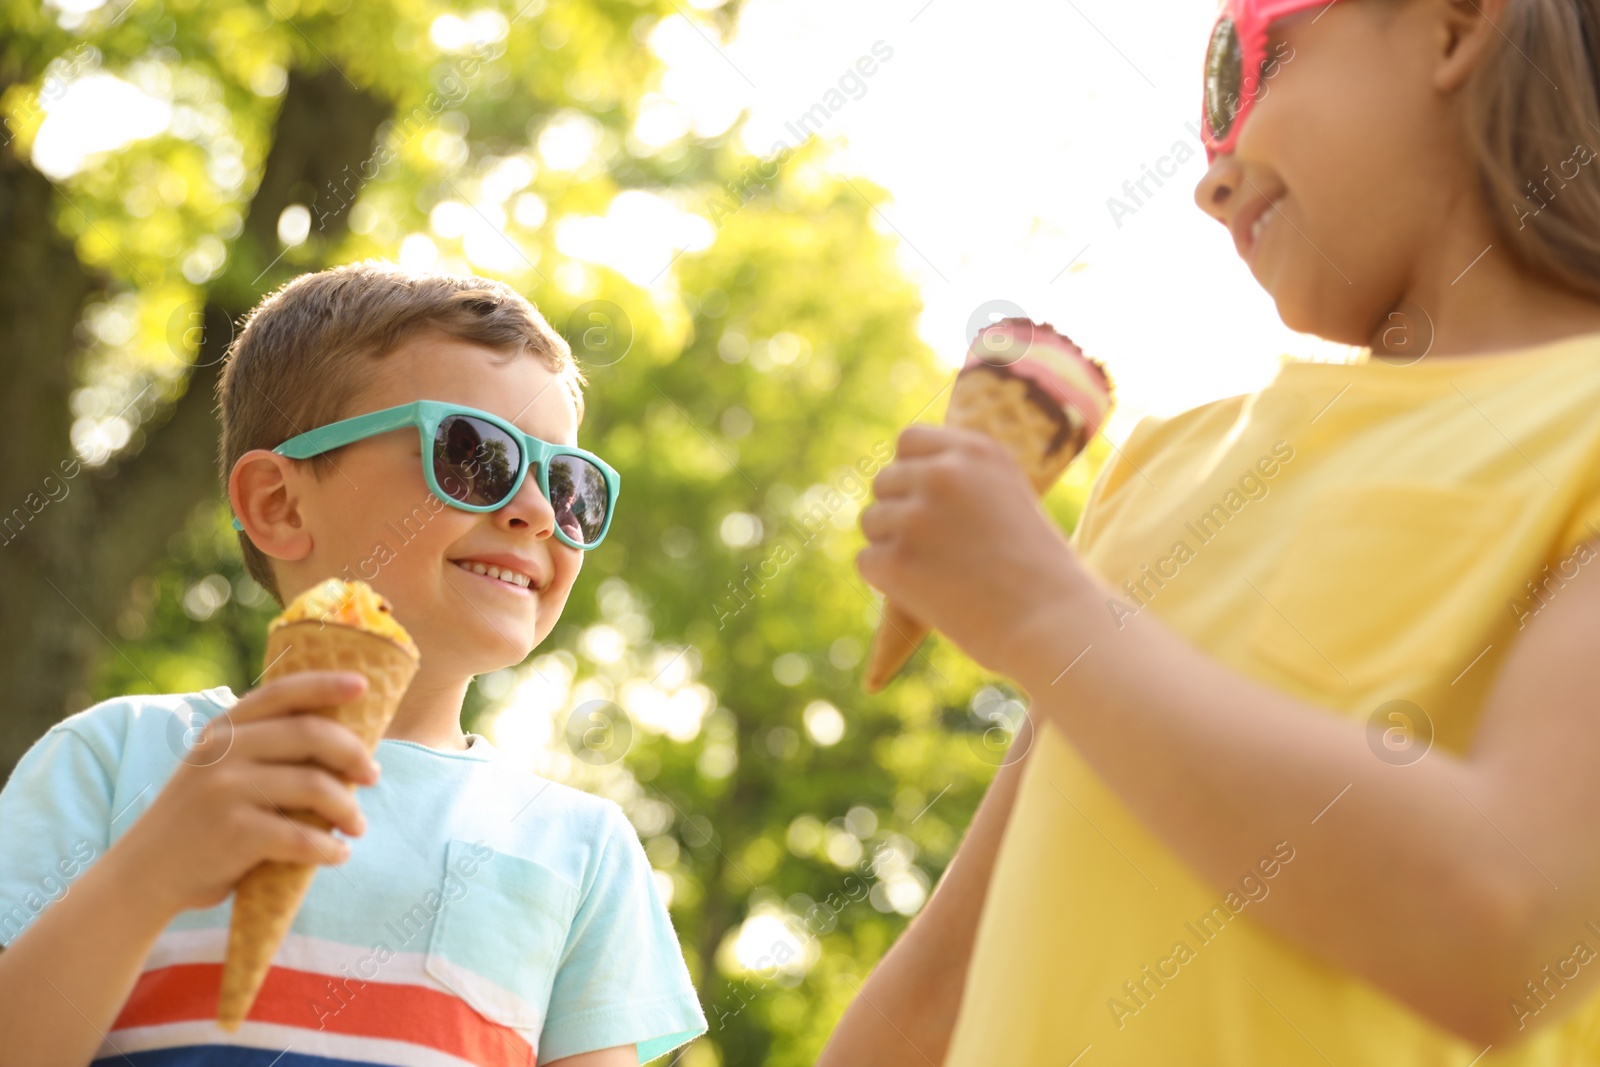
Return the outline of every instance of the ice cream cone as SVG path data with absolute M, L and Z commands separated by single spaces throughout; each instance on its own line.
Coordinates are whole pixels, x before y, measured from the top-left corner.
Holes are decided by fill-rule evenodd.
M 308 619 L 274 626 L 267 635 L 265 681 L 307 670 L 355 670 L 367 676 L 370 685 L 360 698 L 345 704 L 311 711 L 335 720 L 353 729 L 371 754 L 386 730 L 419 664 L 415 650 L 387 637 L 353 626 Z M 218 1005 L 218 1021 L 224 1030 L 235 1031 L 247 1015 L 315 873 L 317 865 L 266 861 L 249 870 L 236 887 Z M 293 811 L 289 816 L 304 824 L 326 830 L 331 825 L 311 811 Z
M 945 424 L 980 431 L 1003 444 L 1024 470 L 1037 495 L 1042 498 L 1099 429 L 1112 403 L 1112 386 L 1104 368 L 1047 325 L 1036 325 L 1027 320 L 1007 319 L 980 332 L 966 366 L 957 375 Z M 865 670 L 864 689 L 877 693 L 905 666 L 930 631 L 892 600 L 886 602 Z M 979 354 L 990 331 L 1005 331 L 1013 358 L 993 364 Z

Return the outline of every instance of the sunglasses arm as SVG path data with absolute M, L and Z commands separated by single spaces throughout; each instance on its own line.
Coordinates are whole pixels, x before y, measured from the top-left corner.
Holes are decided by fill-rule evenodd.
M 293 459 L 308 459 L 370 436 L 411 425 L 419 425 L 420 404 L 414 403 L 386 409 L 330 424 L 292 437 L 272 450 L 276 453 Z M 236 515 L 231 521 L 232 529 L 243 532 L 243 526 Z
M 307 459 L 377 434 L 419 424 L 421 405 L 414 403 L 378 411 L 333 423 L 301 434 L 286 441 L 273 450 L 286 458 Z

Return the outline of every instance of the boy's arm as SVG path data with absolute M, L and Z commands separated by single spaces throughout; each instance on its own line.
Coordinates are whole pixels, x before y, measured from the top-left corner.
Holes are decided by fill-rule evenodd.
M 1105 604 L 1116 594 L 1083 566 L 1038 507 L 1019 471 L 984 438 L 946 428 L 917 426 L 902 434 L 900 458 L 878 475 L 878 502 L 861 517 L 870 544 L 858 560 L 864 576 L 988 666 L 1015 677 L 1033 696 L 1034 721 L 1054 723 L 1133 813 L 1213 886 L 1233 885 L 1280 841 L 1297 849 L 1294 871 L 1252 910 L 1264 924 L 1389 993 L 1437 1023 L 1480 1043 L 1500 1043 L 1519 1032 L 1516 997 L 1596 935 L 1586 924 L 1600 915 L 1600 840 L 1594 833 L 1600 786 L 1592 761 L 1599 748 L 1600 568 L 1585 568 L 1529 624 L 1507 656 L 1487 700 L 1474 749 L 1463 757 L 1438 749 L 1408 766 L 1396 767 L 1372 754 L 1365 719 L 1349 720 L 1264 685 L 1208 657 L 1148 611 L 1120 629 Z M 1600 968 L 1575 973 L 1540 1024 L 1585 1003 L 1600 983 Z
M 280 678 L 253 691 L 205 728 L 214 740 L 219 729 L 228 731 L 227 753 L 210 765 L 182 763 L 126 833 L 29 922 L 0 955 L 0 1067 L 81 1067 L 93 1058 L 129 997 L 157 936 L 180 911 L 222 903 L 243 873 L 264 859 L 303 863 L 341 862 L 349 848 L 331 833 L 288 819 L 288 810 L 313 810 L 350 836 L 365 827 L 348 783 L 376 781 L 376 769 L 356 735 L 341 724 L 299 711 L 346 702 L 365 690 L 366 678 L 346 672 L 304 672 Z M 0 798 L 0 823 L 9 845 L 0 863 L 8 889 L 35 883 L 37 859 L 23 860 L 21 835 L 53 829 L 90 788 L 80 741 L 63 735 L 58 747 L 25 756 Z M 91 807 L 104 812 L 104 795 Z
M 635 1045 L 624 1045 L 570 1056 L 551 1063 L 545 1067 L 637 1067 L 638 1062 Z
M 63 896 L 52 904 L 0 954 L 0 1033 L 7 1035 L 0 1064 L 81 1067 L 93 1058 L 131 991 L 155 939 L 175 914 L 152 890 L 146 867 L 126 849 L 114 847 L 80 876 Z
M 668 913 L 657 894 L 651 868 L 634 828 L 617 805 L 606 801 L 589 831 L 600 843 L 554 977 L 538 1046 L 541 1063 L 573 1060 L 622 1048 L 634 1050 L 635 1062 L 652 1059 L 681 1047 L 706 1032 L 706 1023 Z
M 961 1004 L 968 967 L 990 878 L 1015 798 L 1032 733 L 1025 727 L 982 801 L 968 831 L 930 899 L 876 967 L 847 1008 L 818 1061 L 818 1067 L 916 1067 L 943 1063 Z

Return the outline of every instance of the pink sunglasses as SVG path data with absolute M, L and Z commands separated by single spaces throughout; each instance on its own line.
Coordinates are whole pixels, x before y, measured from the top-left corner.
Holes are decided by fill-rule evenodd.
M 1275 20 L 1312 8 L 1329 6 L 1336 0 L 1227 0 L 1210 37 L 1205 63 L 1202 119 L 1208 162 L 1234 149 L 1240 128 L 1280 57 L 1267 54 L 1268 29 Z

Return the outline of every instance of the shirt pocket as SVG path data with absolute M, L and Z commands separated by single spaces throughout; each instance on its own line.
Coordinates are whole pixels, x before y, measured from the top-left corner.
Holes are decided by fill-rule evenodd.
M 1520 495 L 1504 490 L 1398 482 L 1334 487 L 1316 493 L 1259 593 L 1246 643 L 1256 658 L 1323 692 L 1344 693 L 1403 678 L 1434 675 L 1457 664 L 1474 620 L 1485 622 L 1504 593 L 1493 585 L 1502 568 L 1484 565 L 1496 552 L 1509 552 L 1508 523 L 1521 501 Z
M 447 842 L 443 902 L 429 940 L 424 965 L 426 972 L 491 1022 L 538 1034 L 542 1028 L 555 976 L 579 902 L 579 889 L 539 862 L 453 838 Z

